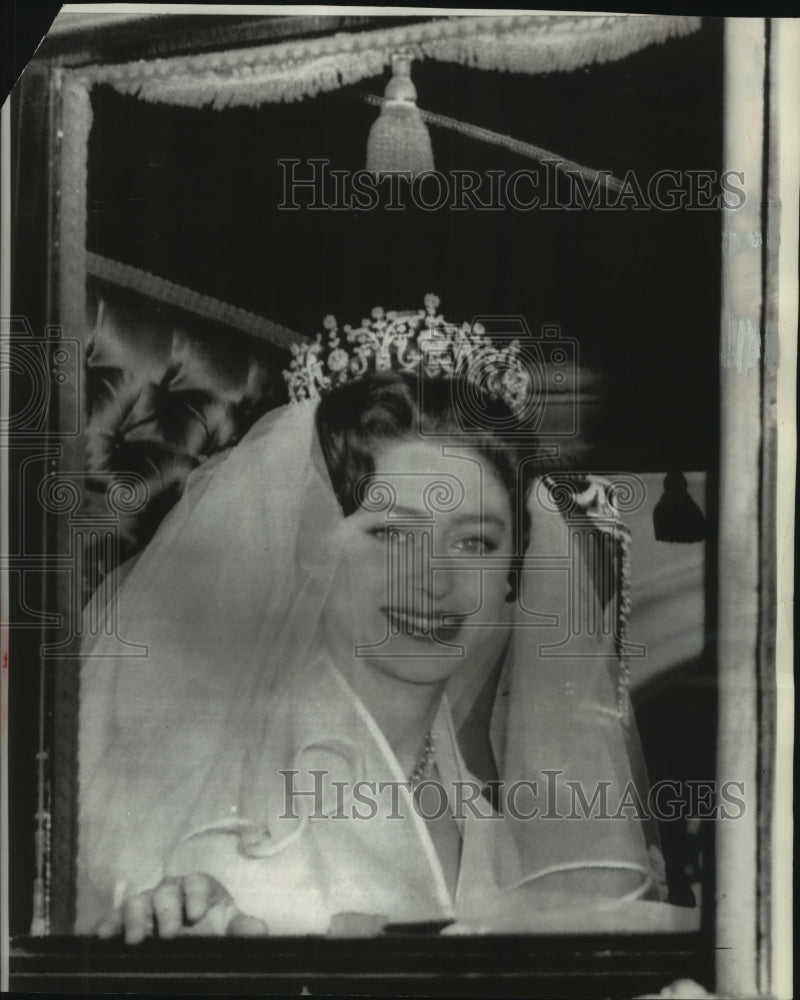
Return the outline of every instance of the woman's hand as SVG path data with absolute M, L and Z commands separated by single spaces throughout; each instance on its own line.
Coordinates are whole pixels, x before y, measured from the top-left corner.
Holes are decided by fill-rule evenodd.
M 109 938 L 123 932 L 126 943 L 137 944 L 146 938 L 157 933 L 160 938 L 169 939 L 184 933 L 211 935 L 240 935 L 249 936 L 267 934 L 267 927 L 265 923 L 238 910 L 228 892 L 217 880 L 206 874 L 192 874 L 186 876 L 165 878 L 157 887 L 132 897 L 106 917 L 98 926 L 96 932 L 100 938 Z

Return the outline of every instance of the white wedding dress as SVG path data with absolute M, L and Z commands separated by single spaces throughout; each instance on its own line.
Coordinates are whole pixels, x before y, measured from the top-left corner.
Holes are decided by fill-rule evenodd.
M 627 872 L 632 880 L 631 900 L 651 896 L 659 877 L 645 823 L 624 817 L 616 822 L 476 817 L 468 807 L 456 819 L 462 840 L 457 889 L 451 894 L 425 820 L 418 815 L 406 790 L 396 792 L 404 817 L 393 819 L 384 794 L 372 819 L 350 816 L 354 781 L 403 783 L 406 778 L 379 728 L 321 647 L 321 616 L 338 561 L 342 517 L 319 452 L 312 402 L 283 407 L 261 419 L 234 450 L 200 468 L 103 615 L 104 629 L 85 644 L 82 672 L 77 932 L 89 932 L 109 908 L 169 875 L 203 871 L 220 880 L 243 912 L 263 919 L 274 934 L 325 933 L 336 914 L 351 912 L 382 916 L 392 922 L 450 920 L 467 929 L 527 928 L 564 905 L 574 918 L 620 898 L 582 893 L 586 872 Z M 569 556 L 568 528 L 559 513 L 531 499 L 532 532 L 509 648 L 497 687 L 490 737 L 502 782 L 546 781 L 543 771 L 558 768 L 589 791 L 604 780 L 619 794 L 633 781 L 636 741 L 629 710 L 621 703 L 608 636 L 567 636 L 570 574 L 552 570 Z M 456 737 L 493 664 L 455 673 L 435 721 L 437 771 L 445 788 L 470 780 Z M 280 772 L 295 770 L 294 790 L 313 789 L 313 769 L 326 771 L 325 810 L 337 812 L 336 780 L 345 782 L 345 818 L 303 819 L 311 798 L 295 796 L 295 818 L 287 808 L 287 777 Z M 147 657 L 130 657 L 130 641 L 148 645 Z

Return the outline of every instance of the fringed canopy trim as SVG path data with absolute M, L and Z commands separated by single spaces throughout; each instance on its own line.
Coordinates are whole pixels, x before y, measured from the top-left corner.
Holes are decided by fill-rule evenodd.
M 149 102 L 219 109 L 275 102 L 293 102 L 347 86 L 382 73 L 398 50 L 408 51 L 413 57 L 456 63 L 481 69 L 534 74 L 571 71 L 592 64 L 617 60 L 653 44 L 695 32 L 701 24 L 698 17 L 663 15 L 557 15 L 442 17 L 419 23 L 386 29 L 348 33 L 241 49 L 95 67 L 86 71 L 87 84 L 104 83 Z

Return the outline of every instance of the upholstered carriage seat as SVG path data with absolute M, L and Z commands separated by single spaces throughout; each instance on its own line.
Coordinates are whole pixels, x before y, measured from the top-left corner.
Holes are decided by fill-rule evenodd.
M 266 341 L 214 323 L 129 290 L 92 279 L 89 290 L 90 335 L 85 358 L 86 455 L 87 487 L 85 502 L 88 510 L 105 513 L 109 484 L 128 483 L 145 498 L 132 512 L 119 514 L 119 553 L 89 553 L 88 567 L 95 581 L 117 562 L 122 562 L 145 546 L 163 517 L 181 494 L 189 472 L 214 453 L 234 445 L 261 414 L 286 400 L 286 389 L 281 373 L 287 362 L 287 351 Z

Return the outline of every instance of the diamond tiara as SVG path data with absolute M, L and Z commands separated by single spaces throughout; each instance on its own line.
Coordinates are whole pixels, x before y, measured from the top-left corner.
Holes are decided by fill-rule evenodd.
M 413 311 L 385 311 L 379 306 L 357 327 L 345 325 L 341 333 L 336 319 L 329 315 L 322 321 L 328 337 L 320 333 L 311 343 L 290 345 L 293 356 L 288 369 L 283 372 L 291 402 L 315 400 L 336 387 L 374 372 L 392 371 L 414 373 L 431 378 L 464 378 L 490 395 L 503 401 L 513 413 L 519 414 L 530 399 L 533 384 L 517 339 L 501 347 L 488 337 L 482 323 L 454 325 L 437 312 L 441 299 L 429 293 L 424 300 L 424 309 Z

